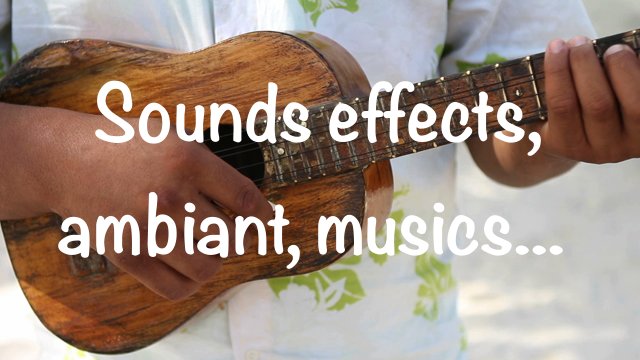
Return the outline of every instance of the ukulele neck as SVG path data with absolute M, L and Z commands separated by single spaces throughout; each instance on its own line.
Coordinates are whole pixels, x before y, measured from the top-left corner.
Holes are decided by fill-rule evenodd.
M 329 121 L 333 110 L 338 104 L 331 104 L 309 109 L 309 122 L 313 134 L 308 141 L 298 144 L 281 141 L 269 145 L 268 156 L 274 160 L 274 181 L 286 183 L 294 183 L 365 167 L 372 163 L 443 146 L 450 143 L 442 134 L 442 120 L 450 103 L 457 102 L 470 109 L 477 106 L 480 91 L 488 94 L 487 104 L 495 109 L 507 101 L 519 106 L 523 114 L 521 121 L 508 121 L 519 126 L 546 119 L 547 113 L 545 93 L 544 52 L 534 55 L 480 68 L 465 72 L 414 84 L 414 92 L 403 91 L 399 97 L 399 109 L 405 112 L 405 116 L 399 118 L 395 125 L 387 117 L 379 117 L 376 122 L 376 142 L 371 142 L 367 135 L 367 120 L 360 116 L 369 106 L 368 99 L 355 98 L 342 102 L 354 109 L 358 115 L 357 123 L 344 133 L 358 130 L 358 135 L 354 141 L 338 142 L 329 135 Z M 426 104 L 434 110 L 438 120 L 430 128 L 417 131 L 421 136 L 435 131 L 437 135 L 434 140 L 423 142 L 415 141 L 410 135 L 408 123 L 411 112 L 419 104 Z M 627 44 L 638 53 L 640 49 L 640 29 L 592 41 L 598 57 L 602 59 L 606 49 L 615 44 Z M 453 136 L 459 135 L 467 128 L 471 128 L 475 137 L 478 133 L 478 118 L 472 115 L 464 126 L 460 124 L 459 117 L 454 114 L 451 120 L 450 129 Z M 487 114 L 486 125 L 487 134 L 502 130 L 497 119 L 497 110 Z M 379 93 L 376 106 L 377 110 L 386 111 L 391 108 L 391 93 Z M 426 121 L 426 113 L 422 112 L 417 116 L 420 121 Z M 397 136 L 392 138 L 390 128 Z

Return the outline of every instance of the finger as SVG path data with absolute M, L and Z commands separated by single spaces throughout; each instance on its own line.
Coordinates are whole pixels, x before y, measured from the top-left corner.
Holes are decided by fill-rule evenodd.
M 635 53 L 630 47 L 623 45 L 612 45 L 605 53 L 605 66 L 614 91 L 618 100 L 622 115 L 624 132 L 632 147 L 637 149 L 640 145 L 640 91 L 638 91 L 638 84 L 640 84 L 640 60 Z
M 203 151 L 201 160 L 202 166 L 200 169 L 200 175 L 197 180 L 200 191 L 212 200 L 239 215 L 244 216 L 256 216 L 265 223 L 273 218 L 273 212 L 270 204 L 255 184 L 248 178 L 241 174 L 231 166 L 209 151 Z
M 569 61 L 569 48 L 563 40 L 555 40 L 549 44 L 545 57 L 545 88 L 549 120 L 543 124 L 540 133 L 543 139 L 542 144 L 552 151 L 561 151 L 561 155 L 576 159 L 579 153 L 588 150 L 588 145 L 581 117 L 579 103 L 575 89 Z
M 166 255 L 158 255 L 158 259 L 184 276 L 200 284 L 207 282 L 219 271 L 222 265 L 222 259 L 216 256 L 207 255 L 195 250 L 193 254 L 188 254 L 183 246 L 184 238 L 180 235 L 177 240 L 177 246 L 171 252 Z
M 186 298 L 196 292 L 199 288 L 199 284 L 192 280 L 177 272 L 168 265 L 157 259 L 152 258 L 144 253 L 137 256 L 130 255 L 125 253 L 109 257 L 112 263 L 135 278 L 148 288 L 159 295 L 171 300 L 178 300 Z
M 622 126 L 616 100 L 604 70 L 590 40 L 584 37 L 576 37 L 569 41 L 571 69 L 580 104 L 585 131 L 587 140 L 598 156 L 610 157 L 608 152 L 615 151 L 617 145 L 621 140 Z
M 210 234 L 220 234 L 221 229 L 219 229 L 215 226 L 211 225 L 206 231 L 202 230 L 200 225 L 209 217 L 215 217 L 220 219 L 226 224 L 226 228 L 230 238 L 232 238 L 235 231 L 235 222 L 227 216 L 224 212 L 212 203 L 203 195 L 199 194 L 197 199 L 192 202 L 196 211 L 192 211 L 190 215 L 194 218 L 195 223 L 194 230 L 194 239 L 201 239 Z
M 241 239 L 236 238 L 236 223 L 221 209 L 207 199 L 202 195 L 194 202 L 196 209 L 193 215 L 196 225 L 194 235 L 198 242 L 210 235 L 215 234 L 221 234 L 220 225 L 214 224 L 210 224 L 204 229 L 200 226 L 207 217 L 213 216 L 223 221 L 225 225 L 229 239 L 229 257 L 236 255 L 236 242 L 242 242 L 242 248 L 249 248 L 257 243 L 259 234 L 252 225 L 244 233 Z M 212 245 L 208 245 L 210 248 Z
M 233 226 L 228 218 L 220 211 L 204 199 L 201 198 L 184 206 L 191 211 L 178 214 L 183 220 L 187 215 L 193 219 L 193 224 L 186 226 L 184 221 L 180 223 L 179 232 L 183 234 L 188 226 L 187 232 L 191 232 L 191 236 L 187 238 L 180 236 L 173 251 L 166 255 L 159 256 L 159 259 L 185 276 L 199 283 L 204 283 L 212 279 L 220 269 L 223 263 L 223 259 L 219 256 L 215 255 L 208 255 L 198 250 L 197 245 L 197 239 L 202 239 L 208 234 L 200 230 L 200 225 L 207 217 L 216 217 L 224 221 L 226 225 L 224 229 L 217 229 L 216 234 L 226 235 L 228 239 L 233 233 Z M 191 248 L 187 253 L 187 247 Z M 185 244 L 186 240 L 190 244 Z

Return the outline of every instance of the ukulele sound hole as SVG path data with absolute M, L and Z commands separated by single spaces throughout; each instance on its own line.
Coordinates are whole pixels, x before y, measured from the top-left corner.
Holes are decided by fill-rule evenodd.
M 222 125 L 218 127 L 220 140 L 216 142 L 211 141 L 208 130 L 205 134 L 205 143 L 210 150 L 241 173 L 250 179 L 258 186 L 260 186 L 265 175 L 265 170 L 264 159 L 259 144 L 252 141 L 248 138 L 246 132 L 242 131 L 242 140 L 239 144 L 233 141 L 233 126 L 227 125 Z

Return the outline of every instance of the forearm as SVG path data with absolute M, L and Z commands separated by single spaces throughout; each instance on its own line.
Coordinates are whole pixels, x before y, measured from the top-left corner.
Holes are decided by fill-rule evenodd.
M 48 149 L 51 143 L 55 141 L 55 131 L 53 118 L 60 115 L 63 110 L 6 104 L 0 102 L 0 219 L 11 219 L 32 216 L 44 213 L 50 210 L 46 205 L 45 194 L 50 193 L 46 179 L 50 174 L 52 164 L 47 164 L 52 149 Z
M 508 143 L 502 142 L 492 136 L 485 143 L 475 138 L 466 142 L 476 164 L 487 176 L 500 183 L 516 187 L 525 187 L 534 185 L 562 174 L 574 167 L 576 162 L 569 159 L 553 156 L 540 151 L 530 158 L 527 154 L 530 149 L 530 144 L 526 142 Z

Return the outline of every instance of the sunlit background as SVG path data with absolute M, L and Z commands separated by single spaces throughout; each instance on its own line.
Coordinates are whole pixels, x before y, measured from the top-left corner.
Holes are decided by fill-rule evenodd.
M 568 175 L 535 188 L 523 191 L 499 186 L 486 179 L 472 163 L 466 150 L 460 147 L 459 203 L 461 212 L 480 222 L 490 214 L 500 214 L 511 222 L 510 241 L 516 245 L 562 245 L 565 253 L 560 256 L 510 255 L 499 259 L 480 253 L 456 260 L 456 271 L 460 286 L 460 309 L 468 334 L 471 359 L 640 359 L 640 260 L 640 160 L 607 166 L 580 166 Z M 16 283 L 4 247 L 4 240 L 0 243 L 0 359 L 27 359 L 37 357 L 32 342 L 35 335 L 32 325 L 33 316 Z M 636 0 L 587 0 L 586 4 L 599 34 L 603 36 L 640 27 L 640 3 Z
M 467 330 L 471 359 L 640 359 L 640 216 L 640 160 L 605 166 L 581 165 L 569 174 L 538 187 L 522 191 L 499 186 L 486 179 L 473 164 L 466 150 L 461 150 L 459 156 L 459 202 L 461 211 L 479 222 L 491 214 L 499 214 L 508 219 L 511 225 L 510 241 L 515 245 L 561 245 L 565 250 L 561 256 L 511 255 L 497 259 L 479 252 L 469 257 L 456 259 L 456 271 L 460 287 L 460 311 Z M 640 27 L 640 3 L 636 0 L 585 0 L 586 5 L 599 35 L 604 36 Z

